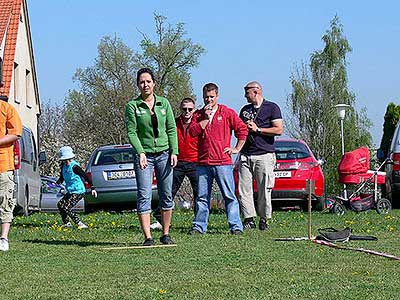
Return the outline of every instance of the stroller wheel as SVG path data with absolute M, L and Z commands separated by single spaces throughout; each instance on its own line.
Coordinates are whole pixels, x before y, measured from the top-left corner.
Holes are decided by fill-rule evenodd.
M 344 215 L 346 211 L 346 209 L 344 205 L 338 202 L 336 202 L 331 208 L 332 213 L 338 215 Z
M 386 214 L 390 213 L 392 209 L 392 205 L 390 201 L 389 200 L 385 198 L 381 198 L 381 199 L 377 201 L 376 206 L 376 211 L 380 214 Z

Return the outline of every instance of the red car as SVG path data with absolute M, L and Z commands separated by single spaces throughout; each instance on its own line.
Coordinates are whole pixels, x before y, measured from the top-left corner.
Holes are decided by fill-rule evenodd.
M 275 185 L 272 192 L 272 199 L 275 204 L 278 202 L 287 205 L 291 205 L 295 204 L 305 208 L 307 204 L 308 195 L 306 185 L 306 179 L 314 180 L 315 184 L 315 189 L 312 198 L 313 209 L 322 209 L 325 203 L 324 194 L 324 176 L 321 167 L 322 162 L 317 160 L 314 156 L 311 150 L 305 142 L 301 140 L 291 139 L 276 139 L 275 144 L 277 160 L 275 170 Z M 236 187 L 238 178 L 236 167 L 235 170 L 235 175 Z M 257 188 L 254 181 L 254 189 L 256 194 Z

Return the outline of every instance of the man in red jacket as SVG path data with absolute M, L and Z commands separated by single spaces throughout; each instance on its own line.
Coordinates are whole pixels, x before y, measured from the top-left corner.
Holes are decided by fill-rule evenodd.
M 208 221 L 211 198 L 211 191 L 214 178 L 215 178 L 220 189 L 224 199 L 229 228 L 232 234 L 241 234 L 243 230 L 243 226 L 240 219 L 240 213 L 238 201 L 235 195 L 232 162 L 231 155 L 239 152 L 244 144 L 248 133 L 246 126 L 235 111 L 224 105 L 218 104 L 218 88 L 216 84 L 212 83 L 208 83 L 203 88 L 203 92 L 204 108 L 196 112 L 193 117 L 194 121 L 190 125 L 189 130 L 189 134 L 194 137 L 198 137 L 198 165 L 197 169 L 198 177 L 198 196 L 195 202 L 195 217 L 191 234 L 204 234 L 207 230 Z M 236 146 L 233 149 L 231 146 L 232 130 L 237 138 Z
M 196 199 L 198 194 L 198 184 L 196 167 L 197 163 L 198 154 L 197 150 L 198 146 L 198 137 L 191 137 L 188 132 L 188 128 L 192 120 L 193 114 L 195 110 L 195 101 L 191 98 L 187 97 L 182 100 L 180 105 L 181 115 L 175 119 L 177 128 L 178 142 L 179 153 L 178 158 L 178 162 L 173 171 L 173 177 L 172 196 L 174 199 L 186 175 L 190 182 L 193 192 L 194 199 Z M 153 215 L 158 221 L 150 225 L 152 229 L 162 229 L 161 220 L 161 212 L 159 208 L 157 208 Z

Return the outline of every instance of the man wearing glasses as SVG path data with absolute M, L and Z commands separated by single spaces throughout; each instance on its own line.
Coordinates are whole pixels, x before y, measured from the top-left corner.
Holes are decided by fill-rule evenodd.
M 244 218 L 243 225 L 245 229 L 251 229 L 256 228 L 254 220 L 256 213 L 253 196 L 253 180 L 255 179 L 258 187 L 257 212 L 260 217 L 259 226 L 260 231 L 268 229 L 267 220 L 272 218 L 272 214 L 271 195 L 275 180 L 274 175 L 274 167 L 276 162 L 274 142 L 276 135 L 281 135 L 283 130 L 283 123 L 280 109 L 278 105 L 264 99 L 261 86 L 257 81 L 253 81 L 244 86 L 245 97 L 249 103 L 242 108 L 240 112 L 240 118 L 246 123 L 249 133 L 240 154 L 238 167 L 239 177 L 238 190 L 239 194 L 238 198 Z
M 198 184 L 196 166 L 198 158 L 198 137 L 191 137 L 188 132 L 188 128 L 192 121 L 193 114 L 195 110 L 195 101 L 191 98 L 187 97 L 182 100 L 180 105 L 181 115 L 175 119 L 177 128 L 179 156 L 178 157 L 178 162 L 173 171 L 173 177 L 172 196 L 174 199 L 186 175 L 190 182 L 193 192 L 193 199 L 196 199 L 198 194 Z M 158 209 L 154 212 L 154 216 L 158 221 L 150 225 L 152 229 L 162 228 L 161 223 L 161 217 L 160 210 Z

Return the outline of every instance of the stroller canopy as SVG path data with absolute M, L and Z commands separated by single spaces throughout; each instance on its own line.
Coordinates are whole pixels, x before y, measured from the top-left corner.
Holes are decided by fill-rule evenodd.
M 355 174 L 365 173 L 369 170 L 370 164 L 370 156 L 368 148 L 362 147 L 357 149 L 350 152 L 346 152 L 342 157 L 338 167 L 338 171 L 340 175 Z

